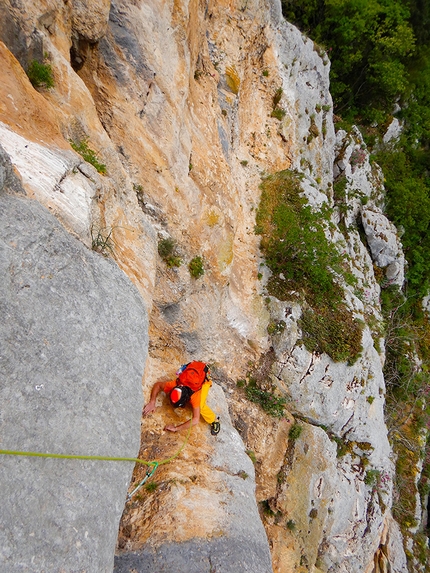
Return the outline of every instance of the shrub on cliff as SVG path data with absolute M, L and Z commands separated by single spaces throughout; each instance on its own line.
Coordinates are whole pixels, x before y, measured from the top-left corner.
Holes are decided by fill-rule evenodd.
M 88 140 L 87 138 L 77 142 L 70 141 L 71 147 L 78 153 L 79 153 L 84 160 L 94 166 L 97 171 L 102 174 L 106 174 L 106 165 L 100 162 L 95 152 L 88 145 Z
M 168 267 L 179 267 L 182 263 L 181 259 L 177 253 L 177 246 L 175 240 L 171 238 L 164 238 L 159 241 L 158 246 L 158 253 L 164 261 Z
M 333 243 L 327 239 L 324 221 L 320 211 L 314 211 L 302 195 L 299 175 L 287 170 L 270 175 L 263 179 L 261 199 L 256 218 L 256 233 L 261 235 L 261 248 L 272 274 L 267 287 L 270 294 L 281 300 L 292 299 L 292 292 L 299 293 L 311 310 L 305 312 L 301 324 L 304 335 L 304 342 L 309 351 L 327 352 L 334 360 L 354 362 L 361 351 L 362 324 L 353 317 L 343 300 L 343 290 L 336 278 L 341 276 L 350 284 L 354 281 L 345 266 L 343 258 Z
M 266 263 L 272 272 L 267 287 L 270 294 L 281 300 L 287 300 L 294 296 L 292 293 L 300 293 L 307 307 L 300 324 L 306 348 L 312 352 L 326 352 L 333 360 L 353 362 L 357 359 L 361 351 L 362 323 L 353 317 L 343 300 L 343 290 L 334 276 L 342 276 L 348 283 L 353 283 L 353 279 L 345 267 L 343 257 L 336 248 L 327 238 L 322 213 L 314 211 L 302 196 L 300 184 L 300 176 L 290 171 L 281 171 L 265 178 L 261 185 L 262 192 L 256 219 L 256 233 L 261 235 L 261 249 L 266 259 Z
M 44 63 L 40 63 L 36 60 L 32 60 L 29 65 L 26 73 L 30 81 L 35 88 L 42 87 L 48 89 L 54 87 L 54 82 L 52 69 L 50 65 Z

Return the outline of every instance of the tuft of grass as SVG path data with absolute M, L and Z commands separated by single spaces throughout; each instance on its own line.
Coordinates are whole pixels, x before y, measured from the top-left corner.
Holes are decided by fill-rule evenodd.
M 50 89 L 54 87 L 54 81 L 52 68 L 50 64 L 41 63 L 36 60 L 32 60 L 29 65 L 26 73 L 33 87 L 37 88 L 41 87 L 46 89 Z
M 302 332 L 305 345 L 308 350 L 319 354 L 326 353 L 336 362 L 346 362 L 351 365 L 358 359 L 361 354 L 362 348 L 362 339 L 363 323 L 353 319 L 349 310 L 343 305 L 340 304 L 332 309 L 322 306 L 315 311 L 311 309 L 305 309 L 299 322 Z
M 238 94 L 240 86 L 240 79 L 236 69 L 234 65 L 232 66 L 227 66 L 225 71 L 226 77 L 226 82 L 231 91 L 236 95 Z
M 275 512 L 271 509 L 269 502 L 269 500 L 264 500 L 260 502 L 260 506 L 262 510 L 264 515 L 269 517 L 273 517 L 275 516 Z
M 373 487 L 374 486 L 379 482 L 381 474 L 380 470 L 374 469 L 369 469 L 368 471 L 367 469 L 364 479 L 364 483 L 369 486 Z
M 191 276 L 196 279 L 204 275 L 205 271 L 204 266 L 204 261 L 202 257 L 200 256 L 195 256 L 190 262 L 188 265 L 188 268 Z
M 281 87 L 279 87 L 276 91 L 273 97 L 273 108 L 276 108 L 278 105 L 282 97 L 283 93 L 283 88 Z
M 286 114 L 286 110 L 282 108 L 278 107 L 278 105 L 281 99 L 283 94 L 283 90 L 280 86 L 276 91 L 272 99 L 273 104 L 273 108 L 271 113 L 270 116 L 282 121 Z
M 176 248 L 177 250 L 176 243 L 172 238 L 161 239 L 158 243 L 158 252 L 160 256 L 169 268 L 175 267 L 179 267 L 182 262 L 181 258 L 177 255 Z
M 70 140 L 71 147 L 78 153 L 79 153 L 84 160 L 94 166 L 98 172 L 102 174 L 106 174 L 106 165 L 100 162 L 96 154 L 88 145 L 88 137 L 76 143 Z
M 271 111 L 271 117 L 273 117 L 279 120 L 280 122 L 285 117 L 286 113 L 286 111 L 282 108 L 281 108 L 278 107 Z
M 113 253 L 114 243 L 112 239 L 113 228 L 107 229 L 108 228 L 103 228 L 96 230 L 92 225 L 91 228 L 92 250 L 96 251 L 106 257 Z
M 250 401 L 260 405 L 265 412 L 271 416 L 278 418 L 280 418 L 284 415 L 284 411 L 286 406 L 286 400 L 281 397 L 275 396 L 274 393 L 263 389 L 259 387 L 256 380 L 251 377 L 248 382 L 245 388 L 245 392 L 246 396 Z
M 153 492 L 157 489 L 159 485 L 157 482 L 152 481 L 145 484 L 145 488 L 147 492 Z
M 296 423 L 294 423 L 291 427 L 289 431 L 289 439 L 293 441 L 297 440 L 301 435 L 303 430 L 303 428 L 300 424 Z
M 277 334 L 281 334 L 285 329 L 286 325 L 285 321 L 281 320 L 277 322 L 271 321 L 268 326 L 267 331 L 270 336 L 273 336 Z

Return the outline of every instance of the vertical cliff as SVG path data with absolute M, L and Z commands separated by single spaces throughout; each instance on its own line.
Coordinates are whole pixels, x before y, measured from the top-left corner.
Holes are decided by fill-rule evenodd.
M 0 142 L 20 182 L 5 187 L 4 201 L 15 204 L 13 219 L 25 208 L 42 213 L 25 235 L 29 243 L 46 244 L 42 230 L 58 228 L 73 246 L 72 262 L 102 284 L 68 291 L 69 283 L 56 285 L 64 298 L 76 297 L 76 317 L 85 316 L 88 293 L 99 292 L 96 333 L 119 329 L 119 336 L 108 349 L 99 348 L 88 324 L 81 362 L 91 369 L 94 357 L 114 350 L 129 368 L 104 381 L 105 369 L 98 371 L 98 385 L 85 384 L 90 396 L 88 418 L 97 419 L 111 408 L 102 395 L 125 392 L 113 398 L 115 425 L 110 438 L 137 445 L 139 438 L 141 395 L 135 379 L 142 377 L 142 395 L 147 401 L 153 382 L 172 378 L 179 364 L 196 358 L 211 363 L 214 383 L 209 402 L 221 419 L 222 431 L 215 439 L 202 421 L 192 432 L 181 454 L 155 470 L 153 491 L 144 489 L 124 508 L 116 550 L 115 571 L 277 571 L 406 572 L 406 561 L 399 529 L 391 515 L 393 460 L 384 419 L 384 341 L 381 334 L 380 279 L 402 285 L 405 261 L 396 231 L 383 214 L 383 175 L 370 162 L 359 134 L 334 133 L 328 55 L 282 18 L 278 0 L 176 0 L 171 2 L 46 0 L 35 3 L 1 3 Z M 280 172 L 296 174 L 301 196 L 321 224 L 328 244 L 334 245 L 352 282 L 338 278 L 343 300 L 337 322 L 352 318 L 360 327 L 360 351 L 353 360 L 337 359 L 305 340 L 303 317 L 306 310 L 298 291 L 285 289 L 279 298 L 267 286 L 286 277 L 266 266 L 255 229 L 263 180 Z M 177 453 L 187 436 L 162 432 L 166 422 L 185 417 L 160 399 L 157 412 L 141 421 L 141 459 L 165 461 Z M 67 570 L 74 566 L 43 561 L 44 549 L 26 539 L 28 551 L 19 558 L 23 529 L 13 529 L 9 512 L 2 517 L 2 530 L 8 537 L 8 551 L 0 555 L 9 571 Z M 6 439 L 5 429 L 34 409 L 32 401 L 24 401 L 19 412 L 5 407 L 0 446 L 16 449 L 35 448 L 68 449 L 68 421 L 54 432 L 60 439 L 43 442 L 50 425 L 50 408 L 39 415 L 47 420 L 31 444 L 17 431 Z M 115 549 L 111 534 L 105 548 L 97 549 L 102 532 L 93 532 L 76 570 L 108 571 Z M 50 536 L 73 523 L 66 502 L 59 507 L 42 506 L 41 523 L 58 516 Z M 115 507 L 103 522 L 110 529 L 118 524 L 129 468 L 118 472 Z M 53 87 L 31 85 L 27 75 L 34 60 L 52 71 Z M 258 382 L 259 396 L 283 407 L 280 414 L 249 400 L 251 379 Z M 121 455 L 104 440 L 75 445 L 102 455 Z M 49 293 L 41 289 L 36 324 L 51 312 Z M 13 461 L 2 470 L 8 493 L 18 470 Z M 205 274 L 197 278 L 190 273 L 189 262 L 200 256 Z M 60 393 L 52 398 L 59 408 L 77 410 Z M 81 387 L 87 374 L 75 371 L 79 400 L 86 400 Z M 94 464 L 90 479 L 104 489 L 104 478 Z M 25 224 L 10 233 L 4 252 L 24 231 Z M 80 508 L 90 517 L 94 506 L 83 497 Z M 13 391 L 18 377 L 7 374 L 3 383 Z M 103 566 L 93 561 L 92 552 L 108 555 Z M 57 363 L 55 375 L 60 379 L 67 364 Z M 132 482 L 142 479 L 145 469 L 136 468 Z M 146 308 L 149 314 L 148 341 L 144 337 Z M 110 308 L 117 309 L 116 323 L 109 323 Z M 65 312 L 65 337 L 73 317 Z M 25 375 L 39 355 L 36 346 Z M 73 357 L 80 347 L 70 338 Z M 42 553 L 35 566 L 31 554 Z M 40 500 L 46 494 L 41 477 Z M 133 378 L 131 394 L 124 390 Z

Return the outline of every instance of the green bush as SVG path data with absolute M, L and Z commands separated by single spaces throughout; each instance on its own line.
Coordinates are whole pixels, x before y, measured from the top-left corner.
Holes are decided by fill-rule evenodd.
M 35 88 L 41 87 L 49 89 L 54 87 L 54 81 L 52 69 L 50 65 L 44 63 L 40 63 L 36 60 L 32 60 L 29 65 L 27 71 L 27 75 L 30 81 Z
M 94 166 L 98 172 L 102 174 L 106 174 L 106 166 L 100 162 L 95 153 L 88 145 L 88 138 L 87 138 L 76 143 L 70 140 L 70 145 L 75 151 L 81 155 L 84 160 Z
M 189 270 L 191 276 L 196 279 L 204 275 L 205 271 L 203 258 L 200 256 L 195 256 L 190 262 L 188 266 Z
M 362 347 L 362 339 L 363 323 L 353 318 L 350 311 L 343 305 L 339 304 L 336 308 L 328 308 L 321 305 L 317 310 L 305 309 L 299 322 L 303 335 L 304 342 L 307 349 L 312 352 L 328 354 L 334 361 L 340 362 L 345 361 L 351 365 L 357 360 L 361 353 Z
M 372 487 L 377 485 L 380 479 L 381 474 L 380 470 L 372 469 L 371 469 L 366 472 L 364 479 L 364 483 L 367 485 Z
M 400 149 L 376 153 L 376 159 L 383 169 L 386 179 L 385 183 L 387 194 L 387 214 L 396 225 L 404 229 L 402 242 L 408 263 L 407 276 L 410 288 L 420 296 L 425 296 L 430 288 L 430 258 L 428 254 L 430 250 L 430 185 L 427 173 L 417 150 L 412 149 L 406 140 L 402 140 Z
M 408 86 L 408 64 L 410 56 L 415 51 L 415 40 L 413 27 L 410 20 L 410 10 L 423 11 L 415 4 L 400 0 L 387 0 L 383 2 L 376 0 L 353 0 L 317 2 L 313 0 L 308 0 L 298 3 L 293 0 L 282 0 L 284 16 L 309 34 L 317 42 L 329 47 L 327 52 L 331 60 L 331 91 L 339 111 L 354 113 L 360 112 L 362 116 L 372 120 L 372 112 L 379 109 L 386 115 L 398 97 L 406 93 Z
M 343 301 L 343 290 L 335 279 L 335 275 L 342 276 L 349 284 L 354 283 L 345 266 L 343 258 L 334 245 L 327 239 L 325 230 L 329 213 L 313 211 L 302 195 L 299 176 L 291 171 L 282 171 L 264 178 L 261 187 L 262 191 L 260 203 L 256 217 L 256 233 L 261 235 L 261 249 L 272 274 L 267 285 L 270 294 L 281 300 L 291 299 L 291 291 L 298 292 L 310 308 L 304 312 L 301 323 L 306 347 L 311 351 L 328 353 L 333 360 L 355 362 L 361 351 L 361 338 L 363 325 L 353 317 Z
M 245 393 L 248 399 L 252 402 L 259 404 L 266 413 L 274 417 L 279 418 L 283 416 L 286 405 L 286 401 L 284 398 L 276 396 L 271 392 L 261 389 L 254 378 L 249 378 L 248 384 L 245 388 Z
M 284 109 L 280 108 L 275 108 L 271 113 L 271 117 L 273 117 L 279 120 L 280 122 L 285 117 L 286 113 L 286 112 Z
M 301 435 L 303 430 L 303 428 L 300 424 L 296 423 L 294 423 L 291 427 L 289 431 L 289 439 L 293 441 L 297 440 Z
M 275 109 L 279 103 L 282 97 L 283 93 L 283 88 L 281 87 L 277 89 L 273 97 L 273 108 Z
M 178 256 L 176 242 L 171 238 L 161 239 L 158 243 L 158 252 L 160 256 L 169 268 L 175 267 L 179 267 L 182 262 L 181 258 Z

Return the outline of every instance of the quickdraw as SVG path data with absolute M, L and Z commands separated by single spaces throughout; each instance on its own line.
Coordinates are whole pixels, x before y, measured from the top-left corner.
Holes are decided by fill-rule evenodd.
M 135 494 L 145 483 L 155 472 L 159 464 L 158 462 L 150 462 L 150 464 L 154 467 L 150 468 L 149 467 L 145 476 L 132 492 L 129 493 L 126 498 L 126 503 L 131 500 L 131 499 Z

